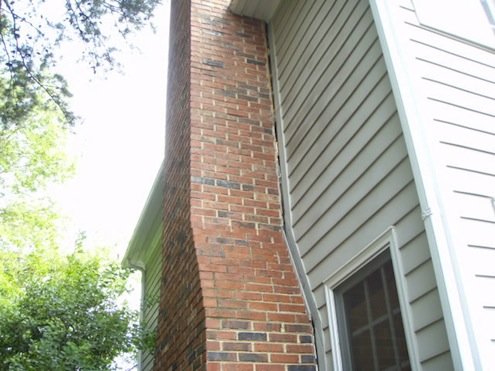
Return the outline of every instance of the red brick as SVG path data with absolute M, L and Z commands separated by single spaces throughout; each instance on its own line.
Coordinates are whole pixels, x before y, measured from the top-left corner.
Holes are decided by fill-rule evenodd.
M 257 302 L 253 302 L 248 304 L 248 308 L 251 310 L 262 311 L 277 311 L 278 305 L 274 303 Z
M 299 355 L 314 352 L 312 343 L 298 344 L 298 338 L 312 342 L 311 330 L 300 289 L 283 235 L 275 148 L 274 123 L 268 65 L 266 29 L 264 22 L 232 15 L 227 9 L 230 0 L 172 0 L 165 166 L 166 188 L 164 196 L 163 265 L 156 362 L 154 368 L 158 370 L 175 368 L 182 370 L 201 369 L 211 371 L 283 371 L 288 364 L 298 364 L 301 360 Z M 250 340 L 236 341 L 240 333 L 261 333 L 265 341 Z M 265 63 L 258 65 L 248 63 L 248 58 Z
M 240 351 L 247 352 L 252 351 L 252 345 L 251 343 L 243 342 L 224 342 L 222 345 L 222 350 L 227 351 Z
M 254 323 L 252 328 L 256 331 L 277 332 L 281 332 L 282 326 L 280 323 L 276 323 L 258 322 L 260 323 Z
M 221 349 L 221 343 L 217 341 L 207 341 L 207 350 L 210 351 L 220 351 Z
M 255 366 L 252 364 L 247 364 L 237 363 L 233 364 L 225 363 L 222 366 L 222 371 L 253 371 Z
M 271 354 L 270 357 L 270 361 L 274 363 L 295 364 L 299 363 L 299 357 L 298 355 L 290 354 Z
M 297 343 L 297 336 L 292 334 L 288 334 L 272 333 L 273 334 L 269 334 L 269 338 L 268 340 L 272 342 L 289 343 Z
M 266 364 L 264 365 L 256 365 L 255 371 L 285 371 L 286 369 L 284 365 L 274 365 Z
M 265 343 L 255 343 L 254 346 L 254 351 L 258 352 L 273 353 L 282 353 L 284 350 L 284 346 L 283 344 Z
M 287 351 L 291 353 L 303 353 L 310 354 L 314 352 L 314 348 L 312 344 L 302 345 L 294 345 L 290 344 L 288 345 L 287 346 Z

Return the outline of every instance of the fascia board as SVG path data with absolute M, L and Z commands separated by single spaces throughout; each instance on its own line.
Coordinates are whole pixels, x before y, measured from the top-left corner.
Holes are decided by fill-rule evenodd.
M 157 236 L 161 236 L 162 228 L 162 217 L 164 185 L 164 163 L 162 163 L 149 194 L 146 202 L 122 260 L 124 266 L 143 268 L 146 261 L 146 257 L 150 255 L 146 248 L 156 245 Z

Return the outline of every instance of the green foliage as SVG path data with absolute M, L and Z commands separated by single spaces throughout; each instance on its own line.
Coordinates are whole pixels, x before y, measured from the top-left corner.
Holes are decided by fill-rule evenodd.
M 56 236 L 56 223 L 57 217 L 50 202 L 44 194 L 47 185 L 63 181 L 73 173 L 74 165 L 66 153 L 66 143 L 70 134 L 70 129 L 65 123 L 63 116 L 47 96 L 39 92 L 19 92 L 17 105 L 7 98 L 0 83 L 0 116 L 2 124 L 0 128 L 0 248 L 7 246 L 28 247 L 54 246 Z
M 80 247 L 72 254 L 63 257 L 55 248 L 57 236 L 55 225 L 57 214 L 45 195 L 47 185 L 63 180 L 73 172 L 72 162 L 66 157 L 64 144 L 76 119 L 67 102 L 70 94 L 63 76 L 52 73 L 57 60 L 57 49 L 63 41 L 79 39 L 84 45 L 79 54 L 95 70 L 102 66 L 112 67 L 115 63 L 114 57 L 115 47 L 109 44 L 108 33 L 117 31 L 123 36 L 147 24 L 160 0 L 0 0 L 0 369 L 15 370 L 95 370 L 108 369 L 117 355 L 143 346 L 153 338 L 143 335 L 135 321 L 136 315 L 119 302 L 124 291 L 128 273 L 119 266 L 100 257 L 84 253 Z
M 67 125 L 74 125 L 76 118 L 70 109 L 66 100 L 71 96 L 65 80 L 62 75 L 54 74 L 50 74 L 48 67 L 44 64 L 39 68 L 25 66 L 19 61 L 5 61 L 5 56 L 0 56 L 0 61 L 5 63 L 0 68 L 0 92 L 2 109 L 0 112 L 0 129 L 9 129 L 26 121 L 39 107 L 48 104 L 44 102 L 48 102 L 55 107 L 49 107 L 50 112 L 56 109 L 61 115 Z
M 5 79 L 0 81 L 0 89 L 6 101 L 11 102 L 9 109 L 0 115 L 0 128 L 22 120 L 22 116 L 34 105 L 37 96 L 42 92 L 50 97 L 51 101 L 57 105 L 69 124 L 73 124 L 75 118 L 67 103 L 68 91 L 63 76 L 50 74 L 58 58 L 57 49 L 63 41 L 81 40 L 83 45 L 79 53 L 94 71 L 103 66 L 112 67 L 115 63 L 114 55 L 116 48 L 111 44 L 109 34 L 118 33 L 124 37 L 131 32 L 141 28 L 150 21 L 153 11 L 161 0 L 0 0 L 0 75 Z
M 9 124 L 7 120 L 3 121 L 4 125 L 0 132 L 0 186 L 4 193 L 12 192 L 19 193 L 36 190 L 44 186 L 47 181 L 62 181 L 72 170 L 72 166 L 67 159 L 65 143 L 69 134 L 69 129 L 64 123 L 63 118 L 54 105 L 47 99 L 34 94 L 31 103 L 27 104 L 30 112 L 22 112 L 22 117 L 17 117 L 15 124 Z M 5 98 L 0 85 L 0 115 L 3 115 L 10 110 L 12 102 Z M 19 110 L 11 114 L 17 116 Z M 22 101 L 18 105 L 22 106 Z
M 49 201 L 37 200 L 31 200 L 31 202 L 15 200 L 0 209 L 0 249 L 27 248 L 45 249 L 57 245 L 57 223 L 59 217 Z
M 40 253 L 21 254 L 3 250 L 0 255 L 0 368 L 10 370 L 101 370 L 110 368 L 115 357 L 121 353 L 134 350 L 140 343 L 141 337 L 134 313 L 119 304 L 119 298 L 125 291 L 128 272 L 116 264 L 77 249 L 74 253 L 64 257 L 55 251 Z

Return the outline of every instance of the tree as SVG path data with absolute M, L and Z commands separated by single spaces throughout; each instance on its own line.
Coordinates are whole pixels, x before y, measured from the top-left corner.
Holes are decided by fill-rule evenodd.
M 0 0 L 0 48 L 4 50 L 0 54 L 0 74 L 3 94 L 12 108 L 0 116 L 0 127 L 6 127 L 17 124 L 23 116 L 30 111 L 41 91 L 56 104 L 69 124 L 74 124 L 75 117 L 67 104 L 68 91 L 65 81 L 62 76 L 51 73 L 58 58 L 57 49 L 63 41 L 80 40 L 84 45 L 80 53 L 83 58 L 95 72 L 99 67 L 112 67 L 115 63 L 114 54 L 117 48 L 109 42 L 109 34 L 117 32 L 124 37 L 147 24 L 160 0 Z
M 68 103 L 70 93 L 64 77 L 53 72 L 58 58 L 58 47 L 65 41 L 78 40 L 82 41 L 80 53 L 82 59 L 95 71 L 101 67 L 111 68 L 115 66 L 114 54 L 116 50 L 109 35 L 117 33 L 124 37 L 148 23 L 159 0 L 0 0 L 0 244 L 47 245 L 54 243 L 56 214 L 46 197 L 37 198 L 46 184 L 63 179 L 71 172 L 71 164 L 64 155 L 63 144 L 77 119 Z M 26 233 L 29 229 L 39 233 Z
M 0 0 L 0 357 L 0 369 L 19 370 L 99 370 L 108 368 L 117 354 L 134 349 L 141 341 L 139 327 L 134 324 L 135 314 L 119 303 L 120 294 L 124 292 L 128 273 L 117 264 L 109 262 L 97 256 L 88 256 L 80 247 L 73 253 L 65 256 L 56 249 L 56 232 L 54 224 L 57 216 L 45 195 L 46 185 L 65 179 L 71 172 L 72 164 L 65 154 L 64 143 L 76 120 L 67 100 L 70 94 L 64 78 L 53 71 L 58 58 L 57 48 L 63 41 L 77 39 L 85 43 L 80 54 L 93 70 L 103 67 L 112 68 L 115 64 L 114 56 L 115 48 L 108 41 L 109 29 L 124 36 L 148 23 L 159 0 Z
M 66 125 L 62 114 L 53 102 L 41 92 L 37 91 L 31 95 L 33 99 L 29 104 L 29 110 L 20 114 L 13 112 L 23 105 L 22 97 L 15 106 L 2 89 L 6 84 L 0 84 L 0 117 L 16 117 L 15 123 L 2 122 L 7 124 L 0 128 L 0 248 L 13 245 L 19 247 L 36 247 L 54 245 L 56 237 L 55 223 L 57 216 L 44 192 L 47 186 L 64 180 L 73 173 L 74 165 L 66 153 L 66 143 L 71 129 Z M 19 92 L 20 96 L 26 92 Z
M 14 253 L 3 250 L 0 254 L 0 369 L 13 370 L 98 370 L 109 369 L 118 354 L 131 351 L 140 345 L 141 334 L 136 322 L 136 314 L 119 304 L 119 298 L 126 289 L 125 284 L 129 273 L 118 265 L 105 260 L 95 255 L 90 256 L 79 247 L 75 252 L 67 256 L 63 256 L 52 250 L 50 254 L 34 252 L 23 254 Z

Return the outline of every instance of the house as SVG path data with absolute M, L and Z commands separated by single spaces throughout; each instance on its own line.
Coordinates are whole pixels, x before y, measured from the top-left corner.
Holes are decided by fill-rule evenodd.
M 160 299 L 153 316 L 158 334 L 153 369 L 166 370 L 408 370 L 495 370 L 495 100 L 494 3 L 490 0 L 390 0 L 308 1 L 286 0 L 178 0 L 172 2 L 166 154 L 160 176 L 164 187 L 154 189 L 162 196 L 162 243 L 130 244 L 127 256 L 144 264 L 143 271 L 160 269 L 162 275 L 150 274 L 160 286 Z M 154 254 L 158 248 L 161 262 Z
M 134 232 L 123 259 L 123 265 L 141 271 L 141 297 L 140 320 L 143 325 L 145 331 L 152 335 L 157 327 L 158 321 L 161 268 L 162 270 L 161 248 L 163 224 L 162 211 L 164 188 L 163 163 L 162 163 Z M 138 365 L 140 370 L 148 370 L 152 369 L 153 363 L 153 352 L 146 350 L 138 354 Z

